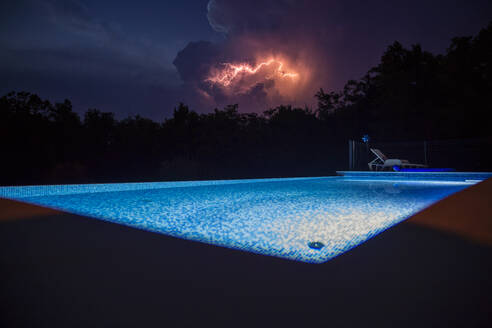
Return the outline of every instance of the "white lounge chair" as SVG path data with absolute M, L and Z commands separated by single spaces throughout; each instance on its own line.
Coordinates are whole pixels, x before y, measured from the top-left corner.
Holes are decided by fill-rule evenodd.
M 368 163 L 369 168 L 371 171 L 388 170 L 392 169 L 394 166 L 398 166 L 402 168 L 424 168 L 428 166 L 421 164 L 415 164 L 411 163 L 407 160 L 401 159 L 390 159 L 382 153 L 379 149 L 375 149 L 371 148 L 371 152 L 377 157 L 375 159 Z

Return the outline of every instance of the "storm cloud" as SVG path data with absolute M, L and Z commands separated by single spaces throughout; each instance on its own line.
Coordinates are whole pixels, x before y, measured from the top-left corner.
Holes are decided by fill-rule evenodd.
M 143 0 L 137 4 L 111 0 L 18 0 L 0 2 L 0 91 L 2 95 L 10 91 L 29 91 L 55 102 L 69 97 L 79 113 L 91 108 L 115 112 L 117 117 L 138 114 L 158 120 L 171 116 L 176 105 L 182 101 L 198 112 L 209 112 L 215 108 L 237 103 L 241 112 L 260 112 L 280 104 L 315 106 L 314 94 L 321 87 L 325 90 L 340 90 L 348 79 L 358 79 L 377 63 L 385 48 L 396 40 L 407 46 L 420 42 L 425 50 L 437 53 L 445 51 L 451 37 L 475 34 L 489 22 L 492 2 L 484 0 L 413 0 L 386 1 L 336 0 L 321 1 L 309 0 L 189 0 L 185 2 Z M 253 74 L 247 72 L 270 60 Z M 230 84 L 217 83 L 225 75 Z
M 358 79 L 377 63 L 385 48 L 396 39 L 407 46 L 421 42 L 426 50 L 442 52 L 453 34 L 448 31 L 449 37 L 443 37 L 444 31 L 434 26 L 455 26 L 466 25 L 467 17 L 478 14 L 473 6 L 465 6 L 463 1 L 440 1 L 431 3 L 423 0 L 390 2 L 379 0 L 369 2 L 352 0 L 345 1 L 275 0 L 270 1 L 210 0 L 207 7 L 207 18 L 211 27 L 223 38 L 217 42 L 191 42 L 177 56 L 174 63 L 186 87 L 196 91 L 195 101 L 203 107 L 221 106 L 238 102 L 241 110 L 259 112 L 281 104 L 291 104 L 299 106 L 314 106 L 314 95 L 320 87 L 330 90 L 339 90 L 350 79 Z M 210 74 L 230 64 L 245 64 L 252 68 L 268 58 L 279 58 L 288 63 L 292 71 L 299 73 L 300 79 L 289 87 L 280 80 L 265 79 L 264 75 L 258 74 L 256 84 L 250 81 L 245 85 L 246 73 L 237 74 L 237 84 L 225 86 L 208 83 Z M 461 16 L 448 14 L 454 5 L 464 7 Z M 436 34 L 441 36 L 436 43 Z
M 313 7 L 299 1 L 252 1 L 248 2 L 238 1 L 221 1 L 213 0 L 208 3 L 207 17 L 211 27 L 223 37 L 222 42 L 192 42 L 176 56 L 174 63 L 183 81 L 188 88 L 195 89 L 202 106 L 222 106 L 237 102 L 243 111 L 262 111 L 282 103 L 288 103 L 300 105 L 312 105 L 314 90 L 328 81 L 328 61 L 323 44 L 327 42 L 318 23 L 312 20 Z M 245 64 L 253 68 L 259 64 L 274 59 L 272 65 L 262 67 L 254 76 L 238 75 L 233 85 L 223 86 L 210 82 L 210 74 L 218 74 L 229 65 Z M 286 73 L 294 72 L 300 77 L 290 82 L 275 77 L 274 72 L 281 64 Z M 329 28 L 329 24 L 323 23 L 323 29 Z M 302 20 L 307 23 L 299 24 Z

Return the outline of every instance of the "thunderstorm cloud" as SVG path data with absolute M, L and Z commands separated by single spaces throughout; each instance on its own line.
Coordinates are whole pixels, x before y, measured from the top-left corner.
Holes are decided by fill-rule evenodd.
M 69 98 L 79 112 L 92 108 L 115 112 L 117 117 L 138 114 L 158 120 L 170 116 L 178 102 L 184 102 L 198 112 L 209 112 L 214 108 L 237 103 L 241 112 L 260 112 L 280 104 L 315 106 L 314 94 L 321 87 L 326 90 L 340 90 L 348 79 L 358 79 L 379 61 L 384 49 L 396 40 L 407 46 L 420 42 L 425 50 L 437 53 L 445 52 L 451 37 L 476 34 L 490 19 L 491 2 L 486 0 L 423 0 L 371 1 L 349 0 L 232 0 L 146 1 L 124 5 L 118 0 L 18 0 L 0 2 L 0 89 L 2 95 L 10 91 L 31 91 L 54 102 Z M 254 68 L 271 60 L 271 64 Z

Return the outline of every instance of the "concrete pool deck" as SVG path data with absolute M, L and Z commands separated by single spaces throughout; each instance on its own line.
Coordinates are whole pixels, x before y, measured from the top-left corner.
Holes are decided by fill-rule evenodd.
M 492 282 L 489 276 L 492 271 L 491 222 L 492 179 L 489 179 L 441 201 L 348 252 L 322 264 L 301 263 L 179 239 L 0 198 L 0 264 L 2 275 L 0 286 L 0 327 L 137 327 L 192 326 L 273 326 L 304 327 L 310 324 L 337 327 L 371 326 L 388 327 L 430 326 L 435 327 L 489 327 L 491 322 Z

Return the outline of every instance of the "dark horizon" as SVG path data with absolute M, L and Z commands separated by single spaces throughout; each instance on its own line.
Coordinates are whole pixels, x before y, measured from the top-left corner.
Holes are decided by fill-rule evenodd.
M 379 60 L 359 73 L 356 78 L 343 81 L 343 89 L 334 92 L 326 78 L 324 67 L 337 67 L 325 57 L 327 47 L 336 43 L 320 42 L 327 36 L 325 22 L 311 21 L 299 30 L 288 10 L 296 9 L 298 21 L 315 15 L 322 19 L 324 3 L 310 2 L 305 7 L 294 1 L 267 2 L 263 12 L 255 12 L 256 1 L 247 8 L 235 2 L 209 1 L 205 22 L 223 37 L 212 41 L 187 42 L 187 29 L 168 34 L 183 40 L 174 52 L 167 52 L 180 78 L 178 96 L 183 98 L 155 113 L 155 103 L 131 88 L 123 92 L 114 86 L 114 81 L 134 86 L 148 78 L 148 71 L 157 82 L 161 75 L 149 68 L 157 61 L 128 46 L 130 39 L 121 37 L 121 26 L 109 25 L 91 16 L 88 7 L 77 1 L 65 2 L 52 1 L 32 2 L 27 0 L 23 3 L 26 10 L 34 3 L 47 14 L 51 24 L 61 24 L 79 35 L 75 40 L 57 39 L 55 43 L 65 51 L 35 50 L 47 40 L 31 40 L 33 47 L 20 51 L 28 57 L 10 57 L 2 66 L 15 71 L 16 67 L 27 74 L 26 62 L 49 79 L 66 70 L 74 74 L 59 81 L 65 86 L 77 81 L 79 69 L 84 72 L 87 85 L 80 85 L 87 102 L 98 102 L 98 92 L 133 107 L 129 97 L 137 102 L 139 111 L 129 115 L 122 110 L 108 110 L 103 106 L 80 107 L 80 98 L 62 87 L 55 89 L 66 100 L 50 102 L 53 93 L 26 87 L 31 78 L 20 74 L 25 87 L 0 97 L 0 144 L 5 160 L 0 163 L 0 184 L 77 183 L 118 181 L 216 179 L 331 175 L 348 167 L 347 141 L 369 136 L 371 145 L 380 144 L 384 152 L 435 168 L 450 168 L 471 171 L 492 171 L 492 158 L 487 150 L 491 144 L 490 118 L 492 21 L 487 22 L 472 36 L 452 35 L 446 45 L 436 40 L 433 46 L 447 49 L 439 56 L 427 50 L 425 37 L 408 46 L 408 37 L 386 43 L 377 52 Z M 376 37 L 362 44 L 364 52 L 345 49 L 355 55 L 367 58 L 380 43 Z M 81 51 L 77 44 L 88 37 L 93 42 L 99 42 L 98 51 Z M 366 144 L 359 159 L 362 168 L 367 169 L 369 149 Z M 126 57 L 123 62 L 105 57 L 107 48 Z M 167 8 L 175 12 L 174 21 L 189 10 L 179 6 Z M 198 98 L 217 103 L 207 111 Z M 9 34 L 10 44 L 19 46 L 28 39 L 16 40 Z M 339 5 L 332 11 L 341 15 L 346 7 Z M 391 146 L 392 141 L 407 144 L 399 148 Z M 131 59 L 143 64 L 135 71 Z M 139 39 L 133 46 L 153 43 Z M 53 62 L 50 56 L 56 53 L 61 62 Z M 304 97 L 314 102 L 308 106 L 301 101 Z M 96 75 L 104 77 L 97 85 L 94 79 Z M 422 152 L 424 141 L 432 148 Z M 207 34 L 202 25 L 198 38 Z M 386 5 L 380 5 L 377 12 L 385 12 Z M 130 83 L 124 76 L 136 74 Z M 4 56 L 14 55 L 11 48 Z M 149 15 L 149 24 L 157 17 Z M 424 16 L 434 15 L 429 9 Z M 279 52 L 269 52 L 274 46 Z M 6 79 L 4 87 L 13 81 Z M 129 15 L 146 14 L 138 11 Z M 238 9 L 244 16 L 236 16 Z M 154 89 L 145 87 L 146 93 Z
M 90 108 L 81 118 L 74 110 L 69 100 L 53 104 L 34 94 L 12 93 L 0 98 L 0 143 L 5 159 L 0 164 L 0 185 L 44 183 L 83 183 L 92 182 L 254 178 L 259 177 L 316 176 L 330 175 L 347 168 L 347 140 L 360 140 L 365 135 L 370 136 L 370 145 L 380 147 L 391 155 L 410 159 L 415 163 L 425 163 L 432 167 L 448 167 L 468 171 L 492 171 L 492 157 L 488 151 L 492 140 L 488 111 L 491 86 L 490 59 L 492 22 L 473 38 L 454 38 L 445 56 L 435 56 L 416 45 L 408 48 L 397 42 L 388 46 L 380 62 L 361 79 L 348 81 L 342 92 L 325 92 L 322 88 L 316 93 L 317 109 L 287 105 L 278 106 L 259 114 L 238 112 L 238 105 L 229 105 L 206 114 L 195 112 L 183 103 L 174 109 L 172 118 L 156 122 L 138 115 L 119 120 L 113 113 Z M 362 145 L 359 168 L 367 169 L 369 145 Z

